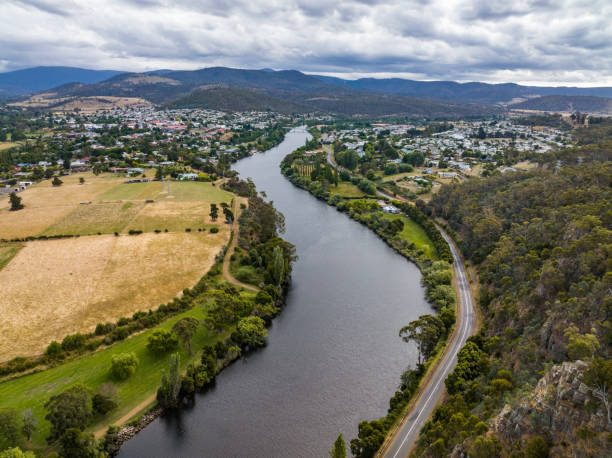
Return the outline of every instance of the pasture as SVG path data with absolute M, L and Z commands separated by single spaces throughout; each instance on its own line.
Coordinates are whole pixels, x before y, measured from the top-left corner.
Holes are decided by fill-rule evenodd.
M 87 173 L 62 177 L 63 186 L 52 187 L 49 179 L 20 193 L 25 209 L 10 213 L 6 199 L 0 203 L 0 240 L 31 236 L 76 235 L 80 237 L 1 244 L 0 249 L 0 282 L 3 294 L 0 298 L 0 312 L 4 316 L 0 328 L 0 362 L 18 356 L 32 356 L 42 353 L 49 343 L 76 332 L 90 332 L 100 322 L 115 321 L 122 316 L 153 308 L 173 298 L 185 288 L 193 286 L 212 266 L 215 257 L 229 238 L 229 226 L 223 223 L 223 215 L 215 223 L 210 220 L 210 203 L 230 202 L 233 195 L 209 183 L 189 182 L 153 182 L 124 184 L 125 178 L 106 174 L 97 176 Z M 219 232 L 213 235 L 208 231 L 213 226 L 219 227 Z M 141 235 L 127 235 L 130 230 L 143 231 Z M 79 177 L 85 177 L 85 184 L 79 184 Z

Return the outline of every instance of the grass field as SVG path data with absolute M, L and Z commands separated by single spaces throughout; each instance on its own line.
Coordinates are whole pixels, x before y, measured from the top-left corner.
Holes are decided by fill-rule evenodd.
M 401 219 L 404 223 L 404 227 L 402 231 L 399 235 L 410 243 L 414 243 L 417 249 L 419 249 L 425 253 L 430 259 L 437 259 L 437 254 L 434 246 L 422 227 L 405 215 L 384 214 L 384 217 L 390 221 L 397 219 Z
M 91 332 L 97 323 L 112 321 L 140 310 L 148 310 L 170 300 L 185 288 L 192 286 L 208 271 L 221 247 L 229 238 L 229 228 L 224 224 L 218 234 L 180 232 L 116 237 L 111 235 L 29 242 L 0 273 L 2 292 L 0 296 L 0 314 L 4 317 L 0 324 L 0 362 L 16 356 L 39 355 L 52 340 L 60 340 L 67 335 L 77 332 Z
M 19 145 L 19 143 L 15 142 L 0 142 L 0 150 L 7 149 Z
M 169 356 L 155 357 L 146 348 L 147 337 L 154 331 L 150 330 L 105 349 L 44 371 L 20 377 L 0 383 L 0 407 L 16 408 L 19 412 L 30 407 L 39 421 L 38 428 L 27 447 L 39 450 L 46 448 L 44 439 L 49 433 L 50 425 L 44 418 L 46 412 L 43 406 L 49 397 L 60 392 L 77 383 L 82 383 L 95 390 L 101 385 L 111 381 L 108 372 L 112 355 L 127 352 L 134 352 L 140 361 L 135 374 L 125 381 L 116 383 L 119 407 L 104 417 L 98 418 L 88 430 L 93 431 L 112 423 L 126 414 L 134 407 L 155 393 L 159 385 L 162 371 L 167 370 Z M 202 325 L 192 340 L 192 348 L 200 348 L 206 344 L 212 343 L 224 336 L 209 333 Z M 195 308 L 167 321 L 156 328 L 170 329 L 177 320 L 186 316 L 192 316 L 201 320 L 205 314 L 201 306 Z M 199 355 L 190 358 L 186 351 L 180 349 L 181 363 L 183 368 L 192 360 L 196 359 Z
M 19 251 L 24 245 L 20 243 L 4 243 L 0 242 L 0 270 L 2 270 L 11 260 Z
M 350 183 L 341 182 L 336 186 L 330 186 L 330 192 L 332 193 L 339 194 L 344 197 L 363 197 L 367 195 L 361 191 L 358 187 Z

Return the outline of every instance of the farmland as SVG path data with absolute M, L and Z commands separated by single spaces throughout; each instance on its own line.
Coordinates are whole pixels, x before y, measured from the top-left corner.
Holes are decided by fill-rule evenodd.
M 60 340 L 66 335 L 77 332 L 91 332 L 97 323 L 112 321 L 140 310 L 152 309 L 174 297 L 186 287 L 191 287 L 212 265 L 217 254 L 229 238 L 229 227 L 220 220 L 213 222 L 209 218 L 210 203 L 230 202 L 232 195 L 208 183 L 158 182 L 123 184 L 124 179 L 107 175 L 80 174 L 63 177 L 64 185 L 55 188 L 45 181 L 21 193 L 25 209 L 10 213 L 4 200 L 0 212 L 0 239 L 32 236 L 77 235 L 81 237 L 0 244 L 0 282 L 3 286 L 0 309 L 4 319 L 0 326 L 0 362 L 16 356 L 39 355 L 52 340 Z M 139 235 L 128 235 L 129 230 L 144 231 Z M 209 229 L 215 225 L 219 233 L 210 233 Z M 85 178 L 85 184 L 78 184 L 81 176 Z

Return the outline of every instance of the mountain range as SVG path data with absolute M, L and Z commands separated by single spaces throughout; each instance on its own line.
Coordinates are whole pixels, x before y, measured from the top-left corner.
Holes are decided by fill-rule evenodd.
M 131 97 L 144 99 L 154 104 L 175 107 L 202 107 L 232 111 L 269 109 L 284 112 L 299 112 L 318 111 L 351 115 L 375 116 L 396 115 L 434 118 L 479 116 L 499 113 L 508 106 L 522 107 L 540 99 L 539 110 L 556 110 L 558 106 L 569 107 L 580 107 L 581 111 L 589 111 L 589 106 L 607 107 L 612 94 L 612 88 L 545 87 L 523 86 L 516 84 L 461 83 L 446 81 L 425 82 L 394 78 L 388 79 L 367 78 L 352 80 L 305 74 L 295 70 L 274 71 L 269 69 L 253 70 L 213 67 L 190 71 L 159 70 L 143 73 L 123 73 L 116 71 L 99 71 L 68 67 L 37 67 L 0 74 L 0 95 L 16 97 L 43 92 L 52 100 L 100 96 Z M 564 101 L 562 97 L 571 97 L 572 101 Z

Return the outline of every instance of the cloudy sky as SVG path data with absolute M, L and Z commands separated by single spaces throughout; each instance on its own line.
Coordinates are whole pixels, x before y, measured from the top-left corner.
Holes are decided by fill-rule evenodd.
M 336 75 L 347 78 L 400 76 L 414 79 L 503 82 L 549 85 L 567 84 L 585 86 L 612 85 L 612 1 L 604 0 L 312 0 L 0 0 L 0 72 L 40 65 L 65 65 L 101 69 L 139 71 L 163 68 L 192 69 L 218 65 L 245 68 L 297 69 L 305 72 Z

